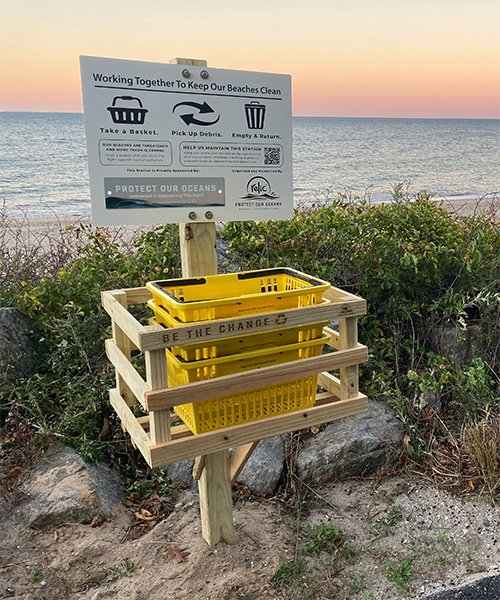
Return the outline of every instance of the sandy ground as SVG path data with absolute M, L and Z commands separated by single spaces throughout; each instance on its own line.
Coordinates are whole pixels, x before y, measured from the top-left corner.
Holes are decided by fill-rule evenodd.
M 8 223 L 11 233 L 2 241 L 7 245 L 12 246 L 19 241 L 19 235 L 24 245 L 48 245 L 51 241 L 57 244 L 60 240 L 60 231 L 69 226 L 75 226 L 81 223 L 91 225 L 91 215 L 60 215 L 55 216 L 8 218 Z M 500 219 L 500 197 L 496 195 L 490 195 L 482 198 L 471 197 L 449 198 L 435 200 L 443 203 L 443 207 L 448 211 L 463 216 L 485 213 L 496 219 Z M 111 234 L 119 235 L 124 242 L 130 240 L 139 231 L 151 230 L 152 226 L 135 225 L 131 226 L 114 226 L 108 228 Z
M 388 577 L 388 559 L 397 568 L 407 561 L 409 568 L 405 598 L 412 600 L 423 598 L 432 592 L 455 587 L 483 575 L 500 573 L 500 509 L 475 496 L 456 495 L 436 488 L 420 478 L 391 477 L 380 480 L 348 480 L 328 485 L 309 494 L 297 519 L 297 510 L 290 512 L 279 498 L 272 499 L 235 497 L 234 518 L 237 542 L 232 546 L 222 543 L 210 548 L 202 538 L 197 491 L 183 491 L 173 511 L 168 517 L 136 539 L 130 526 L 136 522 L 132 510 L 116 504 L 112 518 L 99 527 L 71 523 L 39 532 L 27 529 L 22 514 L 30 499 L 25 497 L 15 506 L 0 498 L 0 519 L 4 533 L 0 541 L 0 597 L 21 600 L 95 600 L 112 596 L 119 600 L 322 600 L 394 600 L 401 597 L 397 582 Z M 345 532 L 345 541 L 338 553 L 322 551 L 320 543 L 308 554 L 306 545 L 312 541 L 306 527 L 321 524 Z M 303 563 L 303 571 L 281 585 L 276 584 L 275 576 L 281 564 L 289 564 L 294 558 Z

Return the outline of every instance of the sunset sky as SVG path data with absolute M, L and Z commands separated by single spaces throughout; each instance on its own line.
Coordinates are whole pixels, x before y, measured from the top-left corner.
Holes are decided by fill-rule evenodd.
M 244 3 L 233 0 L 192 0 L 186 3 L 163 0 L 86 0 L 82 2 L 63 0 L 0 0 L 0 111 L 82 111 L 79 56 L 86 55 L 158 62 L 167 62 L 174 57 L 204 58 L 212 67 L 292 74 L 293 114 L 314 116 L 500 118 L 500 0 L 253 0 Z

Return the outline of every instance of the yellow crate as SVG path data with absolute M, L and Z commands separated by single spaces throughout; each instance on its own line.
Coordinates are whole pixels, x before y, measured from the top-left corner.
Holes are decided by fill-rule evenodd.
M 163 307 L 171 317 L 176 318 L 183 322 L 204 321 L 235 317 L 246 314 L 257 314 L 291 308 L 321 304 L 323 292 L 331 287 L 329 283 L 291 269 L 282 268 L 210 276 L 195 278 L 150 282 L 145 285 L 153 293 L 153 301 L 157 307 Z
M 329 324 L 329 320 L 289 328 L 249 334 L 216 340 L 212 342 L 203 341 L 194 344 L 175 346 L 171 348 L 172 353 L 180 357 L 185 361 L 195 361 L 242 353 L 254 350 L 274 347 L 306 341 L 314 340 L 322 337 L 323 327 Z M 162 307 L 156 306 L 153 300 L 148 300 L 148 306 L 154 311 L 156 322 L 168 328 L 184 325 L 184 323 L 173 317 Z
M 254 389 L 244 393 L 240 393 L 176 407 L 176 412 L 194 434 L 198 434 L 258 420 L 291 412 L 310 408 L 314 406 L 317 386 L 317 374 L 280 384 Z
M 248 392 L 216 398 L 197 404 L 190 403 L 176 407 L 176 412 L 191 430 L 196 434 L 258 419 L 277 414 L 282 414 L 314 405 L 317 376 L 307 377 L 277 385 L 254 389 Z M 189 362 L 184 361 L 167 350 L 167 364 L 168 382 L 171 387 L 283 363 L 321 354 L 324 337 L 318 340 L 312 340 L 275 348 L 256 350 L 235 355 L 205 360 Z

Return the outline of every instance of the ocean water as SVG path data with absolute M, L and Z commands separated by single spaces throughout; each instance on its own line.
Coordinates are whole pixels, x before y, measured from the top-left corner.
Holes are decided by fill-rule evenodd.
M 481 196 L 500 192 L 500 120 L 294 117 L 293 124 L 294 201 L 311 203 L 341 193 L 366 197 L 374 201 L 389 200 L 395 184 L 407 181 L 412 192 L 426 190 L 440 197 Z M 0 112 L 0 200 L 10 215 L 82 214 L 90 212 L 90 201 L 83 115 L 70 113 L 30 113 Z

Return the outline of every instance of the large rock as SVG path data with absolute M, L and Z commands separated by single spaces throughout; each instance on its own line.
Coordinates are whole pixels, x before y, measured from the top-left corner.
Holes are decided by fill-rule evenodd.
M 439 354 L 448 358 L 462 365 L 469 365 L 473 359 L 480 357 L 481 353 L 480 334 L 480 325 L 468 325 L 466 329 L 460 329 L 455 327 L 437 328 L 433 329 L 433 337 L 434 343 Z
M 391 446 L 402 444 L 403 426 L 396 418 L 387 402 L 369 402 L 368 412 L 337 420 L 329 424 L 325 430 L 309 440 L 298 456 L 297 463 L 297 475 L 306 482 L 316 485 L 323 484 L 332 480 L 340 474 L 349 474 L 355 476 L 372 474 L 380 468 L 391 466 L 391 460 L 387 453 Z
M 35 351 L 36 347 L 30 333 L 32 326 L 31 319 L 16 308 L 10 307 L 5 308 L 0 308 L 0 372 L 18 378 L 23 378 L 28 377 L 33 373 L 36 366 L 35 355 Z
M 284 444 L 280 436 L 273 437 L 261 440 L 252 454 L 238 477 L 238 481 L 244 483 L 254 494 L 266 494 L 270 495 L 275 492 L 282 472 L 285 458 L 284 449 Z
M 85 463 L 78 453 L 72 449 L 55 442 L 48 449 L 40 463 L 36 474 L 25 491 L 32 497 L 27 513 L 27 521 L 30 527 L 38 529 L 53 525 L 59 525 L 69 522 L 90 523 L 97 514 L 109 519 L 113 505 L 121 501 L 125 494 L 125 489 L 117 472 L 106 465 L 93 465 Z
M 280 435 L 272 438 L 261 440 L 238 477 L 238 481 L 247 485 L 254 494 L 272 494 L 276 489 L 283 469 L 284 459 L 284 445 Z M 197 481 L 193 480 L 192 473 L 195 459 L 186 459 L 186 460 L 168 465 L 163 468 L 164 472 L 172 483 L 183 482 L 191 488 L 197 488 Z
M 197 481 L 193 479 L 192 473 L 195 460 L 193 457 L 176 463 L 172 463 L 162 468 L 171 483 L 184 482 L 189 488 L 197 488 Z

